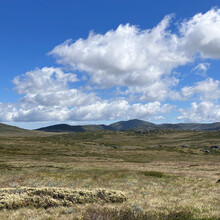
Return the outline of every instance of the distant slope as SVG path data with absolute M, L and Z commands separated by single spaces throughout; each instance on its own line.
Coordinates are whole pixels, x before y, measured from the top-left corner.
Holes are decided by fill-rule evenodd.
M 26 130 L 15 126 L 11 126 L 6 124 L 0 123 L 0 134 L 16 133 L 22 133 L 26 131 L 28 130 Z
M 1 123 L 0 124 L 0 137 L 7 137 L 11 136 L 9 137 L 22 136 L 46 136 L 51 135 L 51 134 L 44 132 L 29 130 L 23 129 L 18 127 L 5 124 Z
M 216 130 L 220 130 L 220 123 L 218 122 L 209 124 L 193 123 L 187 123 L 171 124 L 164 124 L 157 126 L 162 129 L 166 129 L 183 130 L 197 130 L 201 131 Z
M 65 124 L 61 124 L 40 128 L 36 130 L 50 132 L 75 132 L 96 131 L 105 130 L 120 131 L 140 131 L 145 132 L 143 131 L 158 130 L 194 130 L 203 131 L 220 130 L 220 122 L 218 122 L 210 124 L 192 123 L 164 124 L 156 124 L 144 121 L 142 120 L 135 119 L 126 121 L 121 121 L 108 125 L 81 125 L 73 126 Z
M 56 124 L 58 125 L 54 125 L 45 127 L 43 127 L 36 130 L 51 132 L 67 132 L 74 131 L 77 129 L 73 129 L 72 126 L 71 126 L 67 124 Z M 80 132 L 81 130 L 81 132 L 85 130 L 82 129 L 77 130 Z M 79 127 L 81 126 L 76 126 Z
M 123 121 L 117 122 L 110 125 L 108 126 L 114 129 L 113 130 L 119 131 L 132 130 L 137 130 L 141 129 L 148 130 L 156 129 L 158 126 L 152 123 L 141 120 L 136 119 L 125 121 Z
M 115 130 L 120 131 L 132 130 L 133 131 L 141 131 L 158 130 L 162 130 L 160 129 L 167 130 L 194 130 L 203 131 L 220 130 L 220 122 L 213 123 L 209 124 L 195 123 L 187 123 L 169 124 L 170 123 L 164 124 L 156 124 L 148 122 L 141 120 L 133 119 L 135 120 L 122 121 L 109 125 L 111 127 Z
M 112 128 L 108 126 L 104 125 L 81 125 L 73 126 L 65 124 L 57 124 L 59 125 L 54 125 L 37 129 L 37 130 L 41 131 L 54 132 L 80 132 L 91 131 L 108 130 L 112 130 Z

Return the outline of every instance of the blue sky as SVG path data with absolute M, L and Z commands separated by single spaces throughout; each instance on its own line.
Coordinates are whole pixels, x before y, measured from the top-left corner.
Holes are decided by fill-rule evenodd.
M 81 124 L 94 123 L 110 123 L 116 121 L 137 118 L 157 123 L 198 122 L 211 122 L 220 121 L 220 83 L 219 79 L 220 63 L 220 6 L 219 1 L 211 0 L 202 0 L 186 1 L 172 0 L 167 1 L 161 0 L 150 1 L 146 0 L 105 0 L 78 0 L 0 0 L 0 122 L 11 124 L 26 128 L 34 128 L 57 123 Z

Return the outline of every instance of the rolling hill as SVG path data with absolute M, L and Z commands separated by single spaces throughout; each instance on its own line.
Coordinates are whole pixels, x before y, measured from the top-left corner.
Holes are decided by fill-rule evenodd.
M 9 125 L 1 123 L 0 124 L 0 134 L 6 133 L 4 134 L 9 133 L 21 133 L 27 131 L 27 130 L 14 126 Z
M 142 132 L 156 130 L 173 130 L 186 131 L 186 130 L 205 131 L 220 130 L 220 122 L 212 123 L 208 124 L 196 123 L 189 123 L 167 124 L 169 123 L 163 124 L 156 124 L 136 119 L 132 119 L 134 120 L 121 121 L 108 125 L 100 124 L 102 125 L 76 125 L 72 126 L 67 124 L 60 124 L 44 127 L 34 130 L 28 130 L 13 126 L 0 123 L 0 136 L 18 136 L 23 135 L 40 135 L 51 132 L 57 132 L 55 133 L 66 132 L 78 132 L 99 131 L 105 130 L 114 131 L 131 131 Z
M 55 132 L 81 132 L 92 131 L 109 130 L 115 130 L 109 126 L 105 125 L 79 125 L 73 126 L 66 124 L 57 124 L 59 125 L 54 125 L 41 128 L 37 129 L 38 131 Z
M 55 125 L 50 126 L 37 129 L 37 130 L 41 131 L 52 132 L 75 132 L 96 131 L 104 130 L 119 131 L 140 131 L 145 132 L 143 131 L 158 130 L 178 130 L 182 131 L 187 130 L 208 131 L 215 130 L 220 130 L 220 122 L 213 123 L 209 124 L 195 123 L 188 123 L 168 124 L 169 123 L 163 124 L 156 124 L 144 121 L 142 120 L 134 119 L 132 120 L 125 121 L 121 121 L 108 125 L 79 125 L 73 126 L 65 124 L 61 124 Z
M 9 137 L 15 136 L 13 137 L 20 136 L 43 136 L 52 135 L 49 133 L 39 131 L 23 129 L 18 127 L 5 124 L 1 123 L 0 124 L 0 137 L 7 137 L 11 136 Z
M 158 126 L 155 124 L 141 120 L 136 119 L 125 121 L 123 121 L 117 122 L 110 125 L 108 126 L 112 128 L 112 130 L 120 131 L 131 130 L 137 130 L 141 129 L 150 130 L 157 129 Z

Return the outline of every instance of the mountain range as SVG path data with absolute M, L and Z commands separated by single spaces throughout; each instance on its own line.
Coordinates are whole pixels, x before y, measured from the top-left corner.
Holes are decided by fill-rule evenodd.
M 44 135 L 45 132 L 63 132 L 61 133 L 70 132 L 75 132 L 98 131 L 106 130 L 115 131 L 132 131 L 139 132 L 171 130 L 177 130 L 182 131 L 186 130 L 207 131 L 220 131 L 220 122 L 212 123 L 208 124 L 200 123 L 189 123 L 167 124 L 169 123 L 163 124 L 156 124 L 141 120 L 133 119 L 134 120 L 121 121 L 108 125 L 100 124 L 102 125 L 76 125 L 72 126 L 67 124 L 59 124 L 40 128 L 35 131 L 23 129 L 21 128 L 0 123 L 0 136 L 6 136 L 11 135 L 15 136 L 26 135 Z M 36 131 L 41 131 L 41 133 L 36 133 Z
M 220 122 L 213 123 L 209 124 L 199 123 L 188 123 L 168 124 L 169 123 L 163 124 L 156 124 L 141 120 L 135 119 L 131 120 L 125 121 L 121 121 L 108 125 L 100 124 L 102 125 L 76 125 L 72 126 L 67 124 L 60 124 L 44 127 L 37 129 L 38 130 L 48 132 L 75 132 L 96 131 L 104 130 L 119 131 L 136 131 L 143 132 L 153 130 L 181 130 L 179 131 L 188 130 L 207 131 L 216 130 L 220 130 Z

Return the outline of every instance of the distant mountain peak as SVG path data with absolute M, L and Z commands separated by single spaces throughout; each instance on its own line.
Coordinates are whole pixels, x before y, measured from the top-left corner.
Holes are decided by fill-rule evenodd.
M 209 124 L 195 123 L 183 123 L 171 124 L 167 123 L 161 124 L 156 124 L 142 120 L 136 119 L 133 119 L 125 121 L 121 121 L 108 125 L 76 125 L 72 126 L 67 124 L 59 124 L 37 129 L 38 130 L 50 132 L 75 132 L 96 131 L 104 130 L 123 131 L 139 131 L 160 130 L 160 129 L 167 130 L 197 130 L 201 131 L 214 130 L 220 130 L 220 123 L 218 122 Z
M 136 128 L 136 129 L 141 126 L 150 127 L 156 127 L 156 125 L 152 123 L 137 119 L 130 119 L 132 120 L 125 121 L 121 121 L 114 123 L 110 125 L 108 126 L 110 126 L 116 130 L 123 130 L 121 131 L 125 130 L 128 130 Z

